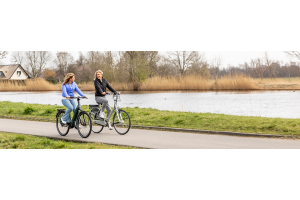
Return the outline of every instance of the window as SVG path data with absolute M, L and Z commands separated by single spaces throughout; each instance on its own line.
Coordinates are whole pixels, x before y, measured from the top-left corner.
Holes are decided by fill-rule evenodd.
M 0 77 L 5 77 L 4 73 L 1 71 L 0 72 Z
M 17 76 L 19 77 L 21 75 L 21 71 L 17 71 Z

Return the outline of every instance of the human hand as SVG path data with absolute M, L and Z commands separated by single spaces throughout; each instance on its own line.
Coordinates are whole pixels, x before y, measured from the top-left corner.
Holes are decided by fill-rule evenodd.
M 103 91 L 102 95 L 106 95 L 105 91 L 104 93 Z
M 69 99 L 70 99 L 70 96 L 65 97 Z

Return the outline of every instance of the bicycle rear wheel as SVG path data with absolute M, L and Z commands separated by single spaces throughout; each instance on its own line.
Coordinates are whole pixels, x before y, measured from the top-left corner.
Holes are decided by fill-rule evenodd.
M 117 115 L 117 110 L 115 113 L 113 119 L 113 125 L 117 133 L 119 133 L 121 135 L 125 135 L 130 129 L 131 125 L 131 121 L 129 116 L 127 112 L 123 110 L 119 110 Z M 118 116 L 119 114 L 119 118 Z
M 92 129 L 92 122 L 90 117 L 88 113 L 84 111 L 82 111 L 78 114 L 76 126 L 79 134 L 82 138 L 86 138 L 89 137 L 90 134 Z
M 103 130 L 104 126 L 99 125 L 93 122 L 95 119 L 95 113 L 91 112 L 90 115 L 92 122 L 92 131 L 95 133 L 99 133 Z
M 68 134 L 69 130 L 69 126 L 67 124 L 63 124 L 61 121 L 62 116 L 66 113 L 64 112 L 59 112 L 56 117 L 56 125 L 58 132 L 61 136 L 66 136 Z

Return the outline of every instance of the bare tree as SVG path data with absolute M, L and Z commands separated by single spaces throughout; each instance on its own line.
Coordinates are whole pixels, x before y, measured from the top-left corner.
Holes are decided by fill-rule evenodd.
M 0 59 L 3 59 L 7 57 L 5 57 L 8 53 L 8 51 L 0 51 Z
M 36 78 L 40 76 L 46 67 L 52 60 L 52 56 L 51 52 L 47 51 L 26 51 L 25 54 L 25 67 L 32 77 L 32 78 Z
M 279 61 L 274 62 L 272 63 L 274 78 L 277 78 L 279 74 L 280 66 Z
M 222 61 L 221 57 L 219 57 L 215 56 L 211 61 L 210 65 L 213 70 L 214 77 L 215 81 L 216 86 L 217 85 L 218 79 L 218 75 L 220 68 L 221 64 L 222 66 Z
M 157 74 L 162 77 L 166 77 L 175 76 L 176 74 L 176 68 L 169 62 L 168 58 L 164 57 L 166 56 L 161 56 L 161 60 L 160 58 L 157 68 Z
M 21 65 L 23 64 L 25 60 L 25 56 L 23 51 L 14 51 L 14 53 L 13 51 L 11 55 L 12 59 L 11 57 L 11 62 L 13 62 Z
M 168 52 L 168 58 L 171 63 L 179 70 L 181 76 L 185 75 L 186 72 L 188 68 L 192 66 L 193 62 L 195 59 L 195 57 L 199 56 L 199 53 L 196 51 L 171 51 L 173 52 Z
M 202 77 L 210 77 L 209 71 L 208 69 L 209 65 L 205 58 L 204 54 L 199 54 L 194 57 L 191 65 L 187 71 L 188 74 L 198 75 Z
M 72 55 L 70 53 L 66 52 L 57 52 L 56 57 L 54 61 L 55 66 L 56 64 L 57 74 L 59 79 L 63 80 L 66 75 L 68 72 L 67 70 L 70 65 L 74 64 L 74 59 Z
M 284 67 L 286 70 L 287 71 L 289 80 L 290 80 L 291 70 L 291 65 L 290 65 L 286 63 L 284 66 Z
M 273 79 L 273 66 L 275 65 L 272 65 L 272 61 L 270 59 L 267 51 L 265 51 L 264 56 L 265 65 L 268 70 L 269 68 L 269 71 L 271 79 Z
M 258 58 L 254 60 L 252 58 L 251 63 L 251 64 L 255 72 L 261 80 L 262 82 L 264 72 L 268 69 L 264 64 L 263 66 L 263 63 L 261 59 L 259 58 Z
M 149 65 L 149 54 L 145 51 L 125 51 L 124 53 L 123 51 L 123 56 L 122 69 L 123 70 L 128 73 L 129 77 L 129 81 L 133 83 L 133 86 L 134 90 L 139 90 L 141 83 L 142 82 L 148 78 L 150 74 Z
M 300 51 L 284 51 L 285 53 L 291 57 L 292 57 L 296 58 L 300 60 Z

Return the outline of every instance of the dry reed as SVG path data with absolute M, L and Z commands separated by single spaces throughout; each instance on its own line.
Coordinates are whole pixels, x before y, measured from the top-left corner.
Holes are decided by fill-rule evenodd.
M 45 80 L 41 78 L 36 78 L 38 79 L 28 79 L 24 81 L 10 80 L 5 80 L 0 81 L 0 91 L 56 91 L 61 90 L 61 85 L 54 85 Z
M 270 84 L 269 85 L 281 83 L 282 84 L 295 84 L 300 83 L 300 79 L 296 78 L 290 80 L 286 79 L 263 79 L 262 84 L 259 79 L 255 79 L 241 75 L 234 75 L 234 76 L 221 77 L 216 85 L 214 80 L 210 79 L 203 78 L 198 76 L 193 76 L 177 77 L 166 78 L 164 77 L 153 77 L 148 79 L 140 85 L 140 90 L 145 91 L 170 90 L 240 90 L 263 89 L 270 89 L 264 85 Z M 61 83 L 54 85 L 43 79 L 39 78 L 37 79 L 30 79 L 23 81 L 14 81 L 12 80 L 0 81 L 0 91 L 61 91 Z M 111 82 L 110 85 L 118 91 L 133 91 L 133 83 L 121 83 Z M 78 87 L 83 91 L 94 91 L 94 82 L 84 83 L 78 84 Z
M 186 76 L 181 78 L 179 77 L 173 77 L 169 78 L 159 77 L 155 77 L 147 79 L 141 86 L 141 90 L 147 91 L 160 90 L 208 90 L 212 88 L 209 79 L 204 78 L 195 76 Z
M 214 89 L 223 90 L 245 90 L 260 89 L 260 88 L 253 78 L 248 77 L 241 75 L 232 75 L 234 76 L 229 76 L 223 77 L 218 81 L 217 85 L 214 86 Z

